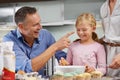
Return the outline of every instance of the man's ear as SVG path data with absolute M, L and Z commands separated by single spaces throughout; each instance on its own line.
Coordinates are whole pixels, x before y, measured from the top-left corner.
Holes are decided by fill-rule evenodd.
M 18 23 L 18 26 L 20 30 L 23 29 L 23 24 L 22 23 Z

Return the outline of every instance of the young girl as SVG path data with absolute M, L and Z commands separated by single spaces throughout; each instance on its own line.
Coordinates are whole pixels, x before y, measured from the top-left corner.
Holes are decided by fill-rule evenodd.
M 77 33 L 80 38 L 80 39 L 75 40 L 69 47 L 68 49 L 67 56 L 66 60 L 62 58 L 60 61 L 60 65 L 76 65 L 87 66 L 86 68 L 86 72 L 91 72 L 96 70 L 101 71 L 104 75 L 106 72 L 106 56 L 104 48 L 104 46 L 97 42 L 98 39 L 96 33 L 95 34 L 96 25 L 96 21 L 92 14 L 86 13 L 84 13 L 79 16 L 78 17 L 76 21 L 76 29 Z

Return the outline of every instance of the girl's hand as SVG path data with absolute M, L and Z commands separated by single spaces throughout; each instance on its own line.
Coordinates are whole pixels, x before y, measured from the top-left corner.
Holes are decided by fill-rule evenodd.
M 59 61 L 59 65 L 64 66 L 70 65 L 69 64 L 62 56 L 61 59 Z
M 86 66 L 85 72 L 92 73 L 90 72 L 95 71 L 95 69 L 94 68 L 87 65 Z

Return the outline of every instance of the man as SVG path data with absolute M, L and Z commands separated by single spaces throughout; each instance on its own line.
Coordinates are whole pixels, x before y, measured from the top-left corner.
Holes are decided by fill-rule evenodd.
M 65 53 L 61 52 L 63 51 L 58 51 L 59 50 L 63 49 L 69 46 L 70 42 L 71 41 L 67 38 L 74 32 L 69 33 L 56 42 L 55 41 L 54 37 L 51 34 L 51 33 L 44 29 L 42 29 L 42 27 L 40 23 L 40 17 L 35 8 L 33 7 L 21 7 L 15 14 L 15 21 L 18 27 L 18 28 L 12 31 L 6 35 L 4 36 L 3 41 L 13 41 L 14 43 L 13 50 L 15 51 L 16 57 L 16 73 L 18 70 L 22 70 L 26 72 L 30 72 L 35 71 L 39 72 L 39 74 L 43 75 L 44 72 L 43 69 L 48 60 L 55 54 L 56 58 L 60 59 L 61 55 L 63 57 L 65 57 Z M 57 54 L 56 52 L 57 51 Z
M 103 40 L 105 44 L 107 55 L 107 64 L 109 65 L 107 71 L 107 75 L 110 76 L 120 77 L 120 28 L 119 30 L 120 26 L 120 0 L 106 0 L 104 4 L 103 4 L 101 8 L 101 12 L 102 22 L 104 30 L 104 35 L 105 35 L 103 39 Z

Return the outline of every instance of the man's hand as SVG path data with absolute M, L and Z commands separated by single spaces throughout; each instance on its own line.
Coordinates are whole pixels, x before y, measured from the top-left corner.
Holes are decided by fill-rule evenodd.
M 72 35 L 74 32 L 70 32 L 68 33 L 60 39 L 57 41 L 55 41 L 57 42 L 52 45 L 57 49 L 55 50 L 61 50 L 65 48 L 69 47 L 70 43 L 70 41 L 68 37 Z
M 109 68 L 117 69 L 120 68 L 120 54 L 116 55 L 113 59 L 112 62 L 109 66 Z

